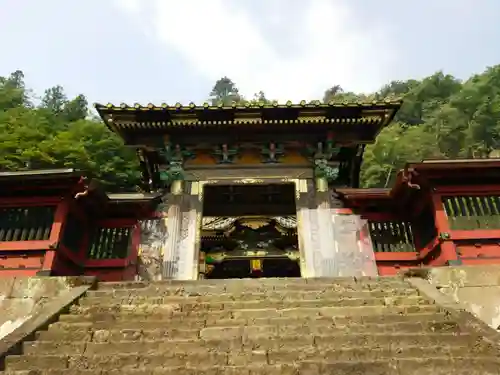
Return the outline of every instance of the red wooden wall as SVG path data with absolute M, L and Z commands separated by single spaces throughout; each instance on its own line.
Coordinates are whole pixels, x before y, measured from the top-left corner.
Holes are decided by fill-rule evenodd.
M 378 267 L 380 275 L 392 275 L 408 267 L 489 264 L 500 263 L 500 176 L 497 172 L 500 166 L 500 160 L 496 159 L 483 160 L 427 161 L 416 163 L 409 163 L 405 170 L 401 171 L 394 186 L 389 189 L 339 189 L 338 193 L 355 212 L 368 221 Z
M 104 281 L 115 281 L 134 280 L 137 273 L 138 256 L 141 234 L 140 221 L 155 216 L 154 205 L 149 205 L 147 201 L 123 202 L 127 206 L 127 210 L 116 210 L 122 206 L 120 202 L 115 205 L 109 205 L 105 208 L 89 209 L 89 203 L 93 198 L 89 196 L 80 202 L 73 201 L 64 223 L 58 254 L 58 262 L 54 269 L 55 274 L 66 274 L 74 273 L 95 276 Z
M 82 189 L 83 185 L 80 177 L 71 170 L 49 170 L 40 172 L 38 177 L 32 173 L 0 173 L 0 276 L 48 274 L 54 269 L 56 256 L 63 227 L 68 210 L 68 202 L 66 197 Z
M 38 177 L 33 172 L 26 175 L 19 173 L 4 176 L 0 172 L 0 277 L 23 275 L 27 276 L 42 275 L 94 275 L 105 281 L 133 280 L 136 274 L 140 235 L 139 220 L 154 215 L 154 205 L 150 205 L 148 199 L 130 200 L 123 202 L 110 199 L 97 187 L 89 194 L 90 188 L 74 170 L 56 171 L 41 171 Z M 107 204 L 111 201 L 118 204 Z
M 436 190 L 433 196 L 435 203 L 438 229 L 442 236 L 442 247 L 446 254 L 446 259 L 454 264 L 474 265 L 479 264 L 500 264 L 500 185 L 486 185 L 467 189 L 460 187 L 443 187 Z

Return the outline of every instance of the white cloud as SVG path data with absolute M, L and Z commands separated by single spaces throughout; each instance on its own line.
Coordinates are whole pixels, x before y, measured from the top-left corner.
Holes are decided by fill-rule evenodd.
M 120 7 L 127 12 L 132 13 L 136 13 L 140 12 L 141 8 L 141 6 L 140 1 L 134 0 L 119 0 L 115 1 L 115 4 Z
M 264 34 L 257 21 L 258 14 L 253 14 L 241 6 L 240 2 L 221 0 L 149 0 L 115 0 L 116 5 L 133 16 L 147 11 L 148 17 L 143 18 L 142 27 L 149 29 L 152 35 L 167 48 L 174 49 L 189 61 L 193 69 L 214 82 L 222 76 L 228 76 L 235 82 L 245 96 L 251 96 L 262 89 L 268 97 L 282 101 L 290 100 L 296 101 L 321 98 L 326 88 L 336 84 L 355 91 L 373 91 L 386 82 L 394 56 L 387 33 L 382 29 L 359 29 L 354 21 L 354 15 L 346 0 L 314 0 L 304 1 L 300 19 L 293 26 L 293 35 L 286 35 L 287 38 L 295 38 L 300 48 L 285 55 L 276 51 L 276 36 Z M 278 27 L 288 24 L 281 14 L 286 14 L 288 0 L 268 0 L 268 4 L 261 12 L 273 12 L 274 17 L 265 17 L 271 26 Z

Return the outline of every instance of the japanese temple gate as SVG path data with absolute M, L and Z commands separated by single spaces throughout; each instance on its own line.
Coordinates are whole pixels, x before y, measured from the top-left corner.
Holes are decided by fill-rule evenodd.
M 377 276 L 377 270 L 366 222 L 349 210 L 333 208 L 327 195 L 318 190 L 319 183 L 312 178 L 312 171 L 305 170 L 298 174 L 286 173 L 280 178 L 262 176 L 262 172 L 254 178 L 246 176 L 240 179 L 221 175 L 209 180 L 178 182 L 172 186 L 172 197 L 167 216 L 169 238 L 164 255 L 164 277 L 187 280 L 198 278 L 199 268 L 200 232 L 202 225 L 202 210 L 204 195 L 204 189 L 207 185 L 226 184 L 236 185 L 241 184 L 267 184 L 274 183 L 293 184 L 296 196 L 296 224 L 299 240 L 301 277 L 356 276 Z
M 83 172 L 66 169 L 0 172 L 0 276 L 31 275 L 95 275 L 105 281 L 253 277 L 307 277 L 379 275 L 393 275 L 407 268 L 500 263 L 500 159 L 464 160 L 428 160 L 407 163 L 389 188 L 359 188 L 359 175 L 365 145 L 374 142 L 379 131 L 391 122 L 401 103 L 302 103 L 296 104 L 213 106 L 158 106 L 96 105 L 97 110 L 110 130 L 122 137 L 126 145 L 136 148 L 143 175 L 141 193 L 107 194 L 98 182 L 86 180 Z

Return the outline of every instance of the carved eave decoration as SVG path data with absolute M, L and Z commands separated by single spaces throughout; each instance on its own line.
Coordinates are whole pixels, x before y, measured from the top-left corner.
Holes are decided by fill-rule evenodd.
M 232 230 L 237 222 L 254 230 L 269 224 L 273 219 L 277 224 L 276 228 L 283 233 L 288 233 L 289 231 L 297 228 L 297 219 L 293 216 L 279 216 L 277 217 L 204 217 L 202 220 L 202 231 L 222 231 L 227 232 Z

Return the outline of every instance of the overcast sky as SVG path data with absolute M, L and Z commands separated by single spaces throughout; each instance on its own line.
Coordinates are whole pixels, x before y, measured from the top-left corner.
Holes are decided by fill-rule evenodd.
M 93 102 L 188 103 L 205 101 L 216 79 L 226 75 L 234 80 L 244 95 L 249 96 L 262 89 L 269 98 L 282 101 L 321 98 L 326 88 L 339 84 L 346 90 L 371 92 L 391 80 L 423 77 L 439 70 L 464 78 L 500 62 L 500 0 L 426 0 L 412 1 L 390 0 L 60 0 L 0 0 L 0 76 L 21 68 L 25 72 L 27 84 L 41 95 L 46 87 L 61 84 L 70 96 L 83 93 Z

